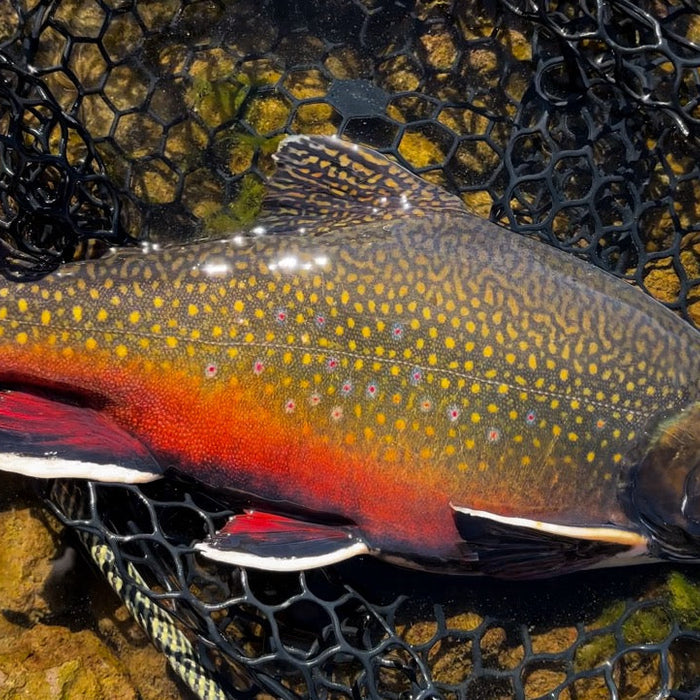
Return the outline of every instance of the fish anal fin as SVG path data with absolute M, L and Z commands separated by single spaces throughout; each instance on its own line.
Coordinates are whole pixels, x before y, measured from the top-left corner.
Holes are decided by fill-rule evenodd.
M 453 506 L 457 528 L 468 547 L 479 556 L 476 567 L 480 572 L 504 578 L 538 578 L 567 573 L 591 567 L 606 559 L 622 556 L 637 557 L 647 552 L 648 541 L 640 533 L 611 526 L 593 527 L 567 526 L 522 518 L 503 516 L 485 511 Z
M 267 233 L 302 233 L 316 236 L 345 226 L 420 217 L 431 211 L 466 211 L 461 200 L 440 187 L 424 180 L 372 149 L 343 141 L 336 137 L 296 135 L 282 141 L 276 154 L 277 170 L 270 180 L 263 206 L 263 215 L 256 223 L 255 230 Z
M 141 442 L 115 423 L 107 416 L 93 409 L 70 404 L 22 391 L 7 390 L 0 392 L 0 470 L 41 478 L 83 478 L 108 482 L 141 483 L 160 478 L 162 470 L 149 451 Z
M 255 510 L 251 510 L 235 516 L 217 533 L 203 542 L 196 545 L 196 549 L 209 559 L 235 565 L 273 571 L 299 571 L 333 564 L 355 556 L 369 553 L 369 548 L 352 526 L 335 526 L 312 523 Z

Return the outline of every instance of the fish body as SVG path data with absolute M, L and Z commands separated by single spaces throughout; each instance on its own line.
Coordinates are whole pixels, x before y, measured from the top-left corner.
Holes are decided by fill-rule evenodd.
M 431 568 L 480 570 L 510 577 L 556 574 L 627 553 L 666 555 L 660 533 L 676 515 L 675 527 L 687 533 L 695 526 L 681 509 L 689 474 L 695 466 L 700 370 L 698 333 L 639 290 L 577 259 L 469 215 L 459 201 L 372 152 L 328 139 L 294 138 L 284 142 L 271 198 L 273 213 L 254 230 L 224 240 L 141 252 L 120 250 L 107 259 L 70 264 L 43 280 L 0 287 L 0 468 L 45 476 L 51 474 L 130 481 L 147 480 L 172 467 L 216 488 L 246 495 L 258 509 L 235 519 L 201 550 L 214 558 L 269 568 L 305 568 L 369 551 Z M 659 445 L 679 423 L 688 458 L 667 479 Z M 665 484 L 669 495 L 658 513 L 652 493 Z M 122 447 L 100 448 L 109 434 Z M 687 545 L 674 553 L 683 558 L 693 555 Z

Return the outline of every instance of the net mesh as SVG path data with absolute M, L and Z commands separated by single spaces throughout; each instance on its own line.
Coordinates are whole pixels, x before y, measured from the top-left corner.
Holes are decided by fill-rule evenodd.
M 569 251 L 634 282 L 697 326 L 700 322 L 700 9 L 694 0 L 406 0 L 243 0 L 232 2 L 205 0 L 0 0 L 0 272 L 15 279 L 37 278 L 71 257 L 98 254 L 105 246 L 218 237 L 250 223 L 258 212 L 277 143 L 287 133 L 335 133 L 376 147 L 416 172 L 458 194 L 474 212 Z M 700 596 L 689 573 L 647 570 L 587 574 L 562 582 L 511 585 L 422 576 L 370 561 L 297 576 L 267 575 L 205 564 L 193 555 L 192 542 L 221 525 L 238 504 L 221 502 L 194 484 L 166 483 L 142 488 L 91 484 L 54 484 L 46 496 L 61 519 L 84 534 L 94 557 L 184 677 L 202 697 L 421 698 L 600 698 L 695 697 L 700 690 Z

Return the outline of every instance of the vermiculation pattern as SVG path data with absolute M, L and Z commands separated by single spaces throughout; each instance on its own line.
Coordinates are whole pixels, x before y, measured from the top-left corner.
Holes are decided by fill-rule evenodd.
M 304 236 L 236 236 L 229 243 L 115 256 L 111 262 L 84 263 L 41 283 L 0 288 L 0 334 L 10 346 L 42 345 L 53 349 L 67 362 L 85 364 L 140 362 L 151 373 L 181 371 L 196 378 L 204 394 L 217 387 L 251 396 L 260 410 L 261 430 L 278 428 L 361 451 L 370 462 L 406 470 L 437 466 L 448 473 L 478 473 L 478 490 L 497 495 L 505 486 L 527 488 L 534 511 L 583 482 L 598 493 L 652 414 L 679 406 L 688 399 L 691 338 L 679 335 L 664 311 L 651 320 L 638 308 L 639 296 L 614 279 L 597 277 L 593 287 L 565 257 L 524 240 L 515 250 L 499 228 L 453 214 L 424 216 L 392 225 L 362 225 L 312 239 Z M 532 483 L 549 487 L 538 497 Z M 553 278 L 543 262 L 559 272 Z M 476 488 L 468 477 L 465 492 Z

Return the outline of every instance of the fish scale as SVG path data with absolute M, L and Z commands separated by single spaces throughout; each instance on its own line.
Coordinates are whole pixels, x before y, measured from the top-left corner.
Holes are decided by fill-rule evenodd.
M 649 448 L 658 417 L 678 414 L 698 400 L 698 333 L 637 290 L 577 260 L 468 215 L 456 199 L 406 173 L 377 154 L 324 139 L 285 141 L 271 203 L 279 206 L 253 230 L 220 242 L 112 254 L 111 258 L 69 265 L 40 282 L 0 287 L 0 382 L 13 390 L 51 388 L 60 399 L 64 392 L 105 415 L 146 447 L 160 465 L 182 470 L 213 486 L 247 494 L 284 512 L 300 510 L 354 523 L 371 550 L 414 560 L 458 562 L 465 548 L 452 506 L 579 529 L 603 527 L 648 537 L 619 495 L 632 460 Z M 341 191 L 368 189 L 363 201 L 343 198 L 339 213 L 332 203 Z M 316 197 L 299 197 L 300 183 L 320 182 Z M 331 168 L 327 184 L 312 174 Z

